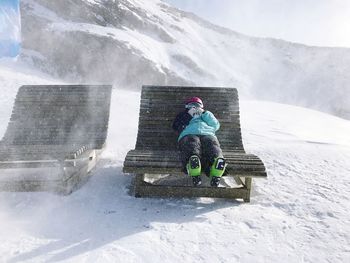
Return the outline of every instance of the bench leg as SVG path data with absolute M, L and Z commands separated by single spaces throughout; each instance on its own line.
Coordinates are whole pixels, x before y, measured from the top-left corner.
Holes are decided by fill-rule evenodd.
M 141 198 L 140 190 L 140 186 L 141 188 L 144 183 L 144 174 L 137 174 L 135 175 L 134 184 L 134 193 L 135 197 L 139 198 L 140 196 Z
M 248 177 L 245 177 L 245 186 L 248 191 L 246 198 L 243 199 L 245 203 L 246 202 L 250 202 L 251 187 L 252 185 L 252 178 Z

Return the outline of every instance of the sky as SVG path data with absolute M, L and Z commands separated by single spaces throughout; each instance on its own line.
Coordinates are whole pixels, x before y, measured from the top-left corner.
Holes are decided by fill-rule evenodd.
M 18 6 L 19 0 L 0 0 L 0 39 L 14 39 L 18 38 L 19 16 L 18 10 Z
M 15 56 L 19 53 L 20 37 L 20 27 L 19 4 L 19 0 L 0 0 L 0 58 L 6 56 Z
M 7 6 L 13 8 L 17 8 L 19 0 L 0 0 L 0 6 Z
M 165 0 L 168 2 L 184 10 L 193 12 L 202 17 L 216 24 L 224 26 L 241 33 L 253 36 L 262 37 L 271 37 L 304 44 L 316 46 L 350 47 L 350 0 Z

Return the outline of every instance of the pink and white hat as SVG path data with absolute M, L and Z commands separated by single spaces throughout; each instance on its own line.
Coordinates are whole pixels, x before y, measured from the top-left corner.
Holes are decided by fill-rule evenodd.
M 205 107 L 204 106 L 202 100 L 198 97 L 191 97 L 193 98 L 188 98 L 190 99 L 186 100 L 186 108 L 191 105 L 192 105 L 192 104 L 197 106 L 201 108 Z

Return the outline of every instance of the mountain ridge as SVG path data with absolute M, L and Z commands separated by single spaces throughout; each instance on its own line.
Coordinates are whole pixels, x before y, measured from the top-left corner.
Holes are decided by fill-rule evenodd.
M 22 5 L 23 51 L 22 58 L 32 63 L 46 72 L 69 81 L 84 82 L 111 82 L 119 86 L 131 89 L 139 89 L 142 84 L 179 85 L 233 86 L 238 88 L 241 96 L 302 106 L 320 110 L 350 119 L 350 77 L 346 73 L 350 68 L 350 49 L 342 48 L 313 47 L 275 39 L 250 37 L 211 23 L 191 13 L 179 10 L 160 0 L 143 1 L 139 0 L 102 1 L 86 0 L 71 1 L 23 0 Z M 33 56 L 33 49 L 39 56 Z

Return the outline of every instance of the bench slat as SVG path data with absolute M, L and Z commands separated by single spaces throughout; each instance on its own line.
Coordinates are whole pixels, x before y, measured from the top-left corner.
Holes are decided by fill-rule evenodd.
M 161 167 L 134 167 L 124 166 L 123 171 L 124 173 L 143 174 L 151 175 L 154 174 L 158 175 L 161 174 L 182 175 L 183 175 L 183 172 L 177 167 L 170 168 L 168 167 L 163 168 Z M 267 178 L 266 171 L 264 170 L 259 171 L 253 170 L 232 170 L 234 171 L 230 171 L 230 176 L 235 176 L 253 178 Z
M 175 152 L 175 151 L 169 154 L 162 154 L 164 155 L 158 154 L 141 154 L 143 153 L 137 154 L 132 154 L 128 153 L 126 157 L 126 159 L 142 159 L 149 160 L 156 159 L 176 161 L 179 159 L 180 153 L 179 151 Z M 249 161 L 253 160 L 258 161 L 260 162 L 260 158 L 257 157 L 257 156 L 240 152 L 240 154 L 235 154 L 224 152 L 223 153 L 226 159 L 239 160 L 247 160 Z

